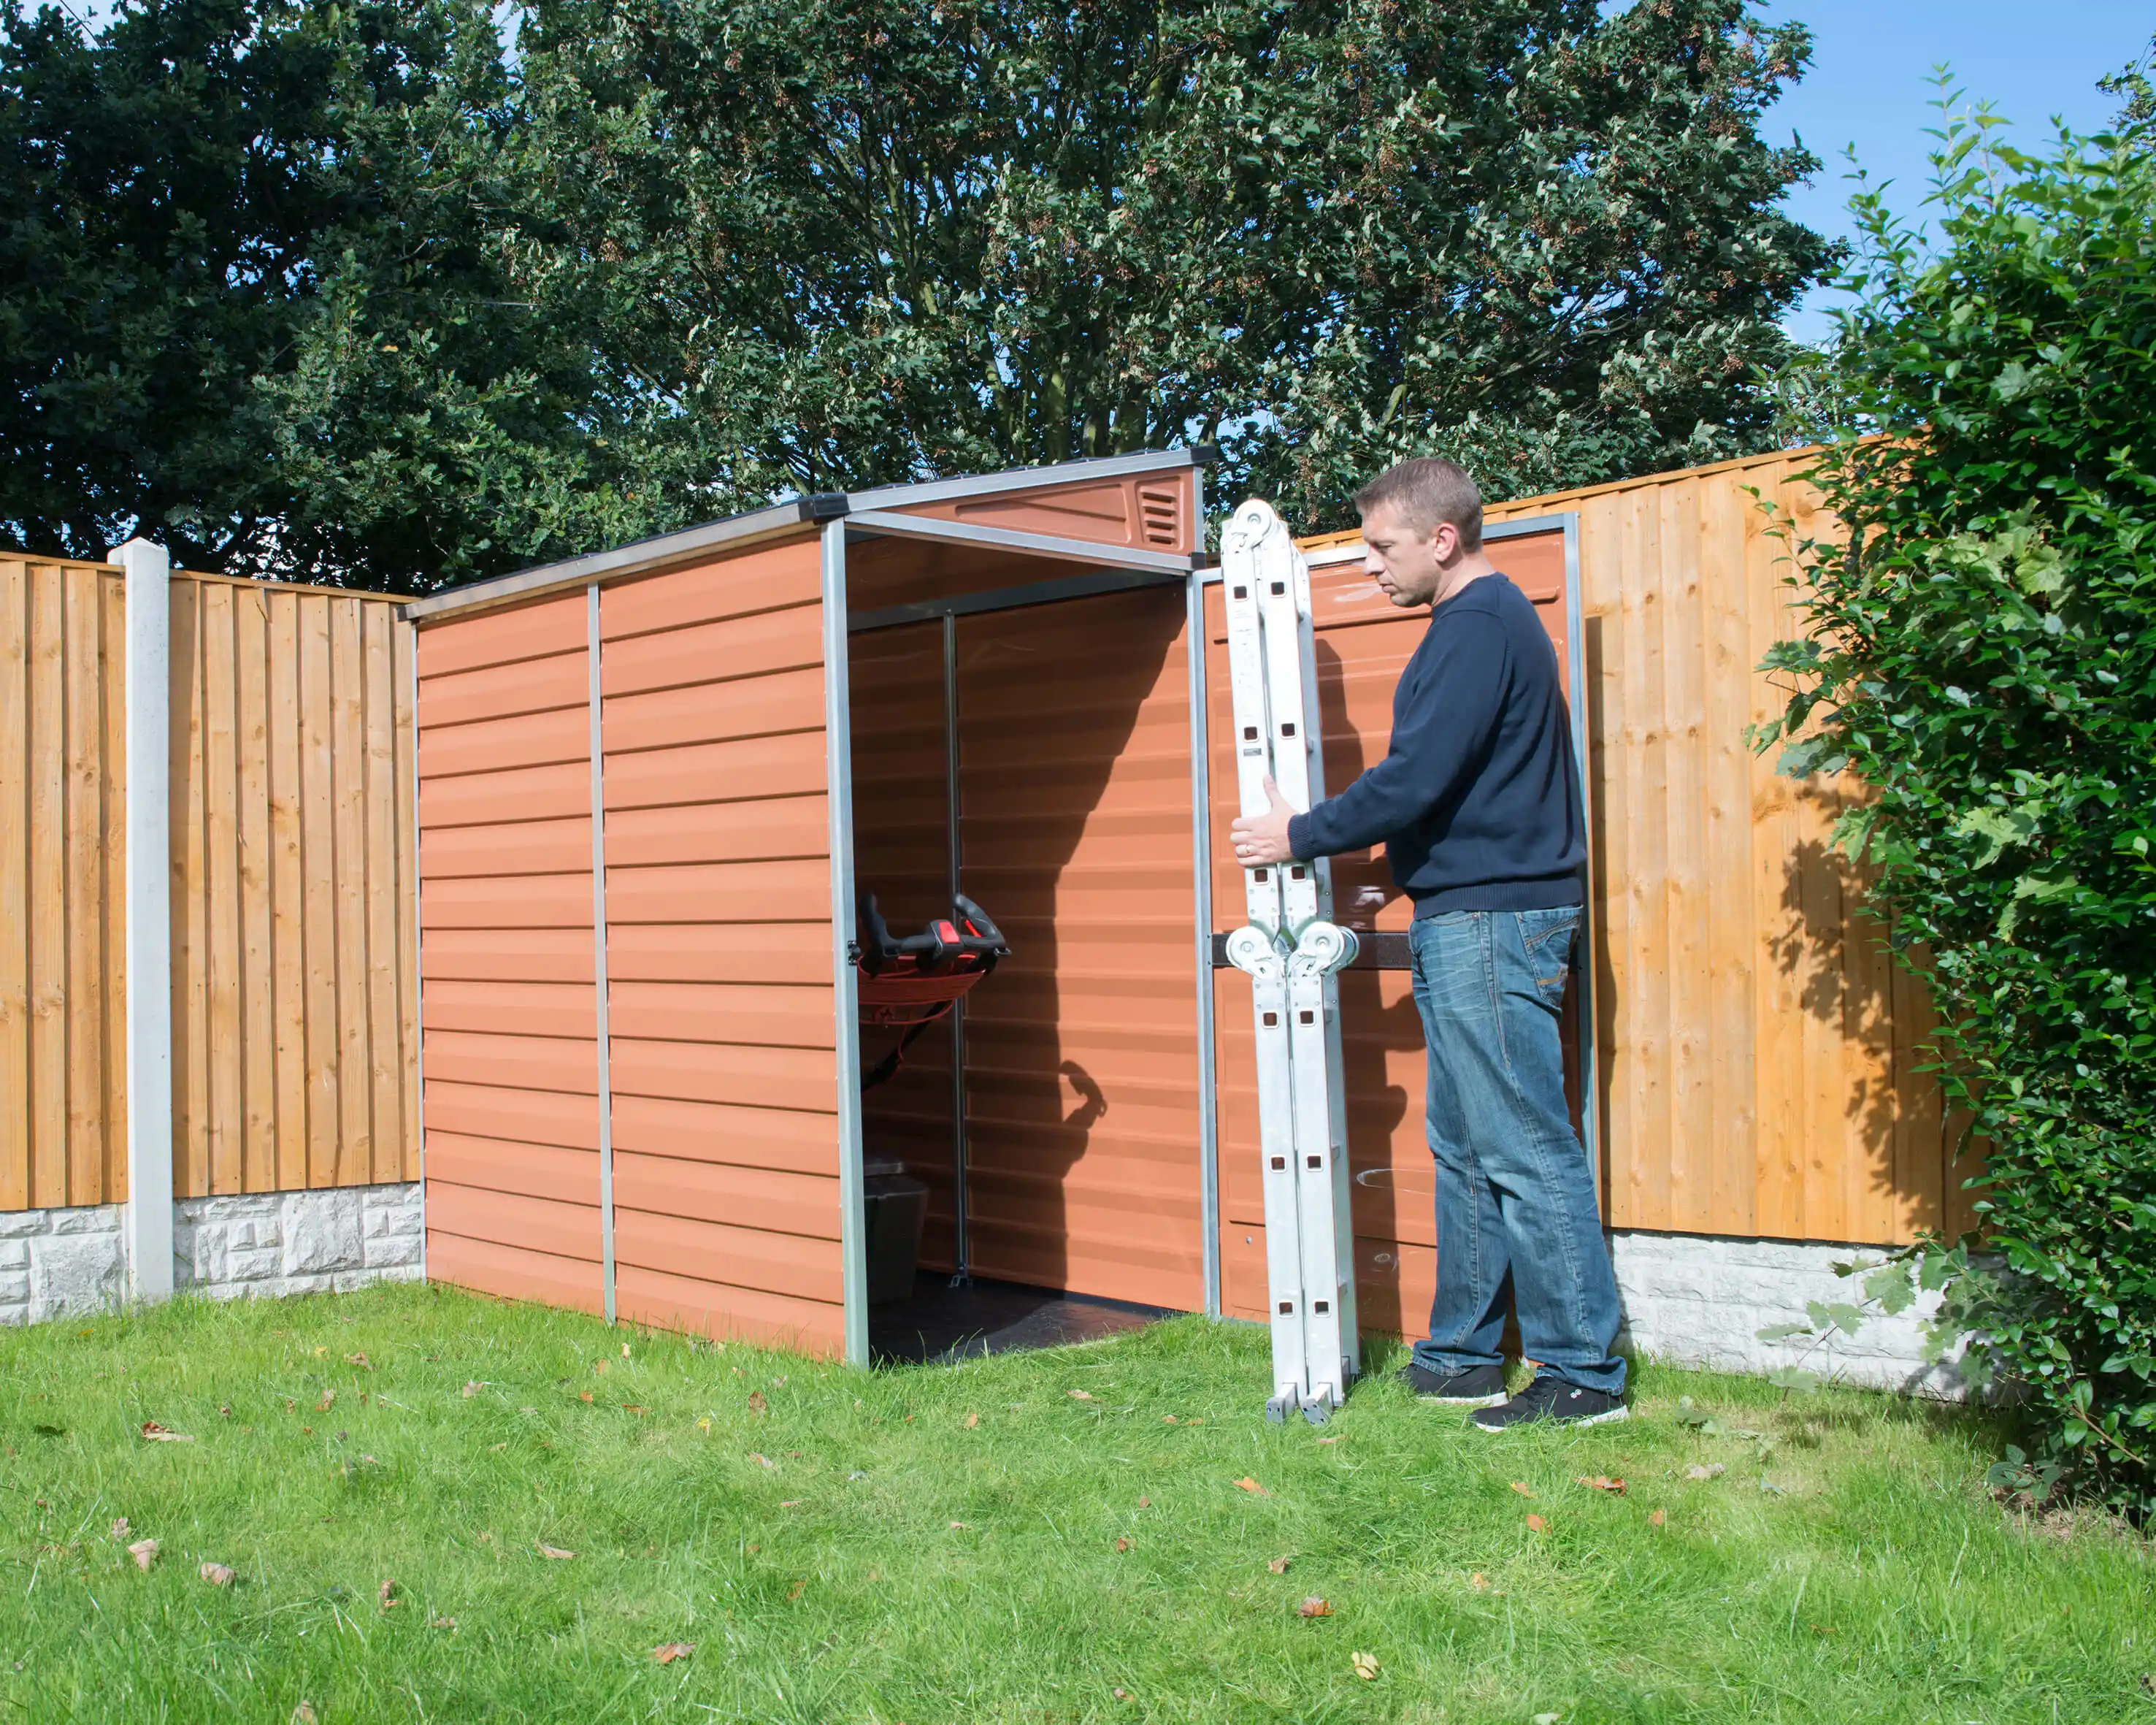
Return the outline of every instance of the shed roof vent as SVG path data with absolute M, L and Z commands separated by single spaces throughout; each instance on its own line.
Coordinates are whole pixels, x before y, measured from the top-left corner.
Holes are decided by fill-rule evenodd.
M 1142 538 L 1146 543 L 1174 549 L 1181 544 L 1182 488 L 1178 486 L 1142 486 L 1137 489 Z

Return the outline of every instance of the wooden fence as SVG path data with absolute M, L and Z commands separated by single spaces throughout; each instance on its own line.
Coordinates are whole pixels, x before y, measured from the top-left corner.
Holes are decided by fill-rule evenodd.
M 171 584 L 170 755 L 174 1195 L 183 1197 L 356 1185 L 418 1177 L 416 928 L 413 922 L 410 634 L 386 597 L 174 572 Z M 122 888 L 125 859 L 124 592 L 120 571 L 105 565 L 0 559 L 0 1210 L 115 1202 L 126 1197 Z
M 1879 1244 L 1969 1221 L 1935 1081 L 1917 1070 L 1933 1020 L 1928 992 L 1892 962 L 1850 867 L 1829 845 L 1835 818 L 1857 789 L 1849 780 L 1787 780 L 1746 745 L 1747 725 L 1779 714 L 1779 698 L 1756 668 L 1774 641 L 1798 632 L 1791 543 L 1774 534 L 1765 501 L 1799 538 L 1831 536 L 1799 451 L 1510 503 L 1489 511 L 1497 521 L 1568 509 L 1578 512 L 1589 682 L 1605 1161 L 1609 1220 L 1614 1227 Z
M 1917 1070 L 1931 1018 L 1926 992 L 1892 965 L 1828 836 L 1849 785 L 1784 780 L 1745 746 L 1746 725 L 1774 714 L 1777 697 L 1755 668 L 1771 641 L 1793 630 L 1788 554 L 1758 503 L 1771 499 L 1801 534 L 1823 530 L 1799 451 L 1504 504 L 1491 519 L 1578 512 L 1589 687 L 1604 1176 L 1612 1225 L 1722 1235 L 1886 1244 L 1968 1219 L 1935 1084 Z M 175 574 L 172 589 L 171 729 L 175 1193 L 181 1196 L 357 1184 L 418 1176 L 409 631 L 380 597 Z M 105 1202 L 126 1196 L 120 888 L 123 824 L 121 579 L 109 567 L 0 562 L 0 1209 Z

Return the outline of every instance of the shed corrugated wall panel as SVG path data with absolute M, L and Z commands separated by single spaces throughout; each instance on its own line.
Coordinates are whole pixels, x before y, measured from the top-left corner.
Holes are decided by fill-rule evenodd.
M 429 1276 L 495 1294 L 597 1310 L 601 1308 L 598 1072 L 590 810 L 587 600 L 580 592 L 511 611 L 446 620 L 421 631 L 418 649 L 422 1023 L 424 1066 Z M 539 771 L 567 785 L 581 771 L 583 794 L 533 801 L 521 821 L 508 791 Z
M 1360 1321 L 1369 1331 L 1419 1333 L 1435 1291 L 1435 1186 L 1424 1124 L 1425 1044 L 1406 971 L 1350 970 L 1341 977 L 1343 1060 Z M 1384 756 L 1390 739 L 1392 698 L 1399 675 L 1427 629 L 1427 613 L 1396 610 L 1356 564 L 1328 564 L 1312 570 L 1312 599 L 1327 785 L 1337 790 Z M 1266 1315 L 1263 1215 L 1249 984 L 1238 971 L 1219 971 L 1214 979 L 1224 1310 L 1253 1318 Z M 1237 794 L 1224 616 L 1217 584 L 1208 590 L 1214 929 L 1238 927 L 1245 896 L 1227 830 L 1235 814 Z M 1409 927 L 1413 908 L 1392 883 L 1381 847 L 1334 859 L 1335 919 L 1348 926 L 1396 933 Z M 1492 556 L 1535 603 L 1563 663 L 1565 631 L 1563 534 L 1556 532 L 1493 544 Z
M 819 546 L 807 538 L 603 590 L 600 602 L 617 1310 L 625 1318 L 834 1353 L 844 1343 L 823 692 Z
M 987 1276 L 1182 1309 L 1203 1305 L 1197 1052 L 1190 992 L 1191 858 L 1187 668 L 1182 593 L 1152 590 L 959 620 L 962 881 L 1004 928 L 1014 956 L 969 1000 L 967 1053 L 972 1246 L 976 1272 Z

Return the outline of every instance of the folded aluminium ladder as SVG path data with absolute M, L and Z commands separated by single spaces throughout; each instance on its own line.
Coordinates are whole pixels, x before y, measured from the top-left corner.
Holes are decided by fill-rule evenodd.
M 1252 978 L 1274 1391 L 1266 1417 L 1278 1422 L 1294 1408 L 1317 1424 L 1341 1403 L 1358 1362 L 1337 974 L 1358 952 L 1354 933 L 1332 924 L 1330 863 L 1324 860 L 1245 870 L 1247 924 L 1227 939 L 1228 960 Z M 1246 502 L 1222 529 L 1221 552 L 1240 810 L 1248 816 L 1269 808 L 1264 782 L 1270 774 L 1288 802 L 1303 810 L 1324 796 L 1308 567 L 1279 517 L 1265 502 Z

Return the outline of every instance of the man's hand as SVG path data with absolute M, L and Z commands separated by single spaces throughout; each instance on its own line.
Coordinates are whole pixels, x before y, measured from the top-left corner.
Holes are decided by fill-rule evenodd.
M 1230 831 L 1239 867 L 1251 868 L 1281 863 L 1291 859 L 1288 833 L 1289 821 L 1297 811 L 1285 801 L 1275 780 L 1268 775 L 1264 784 L 1270 807 L 1262 815 L 1240 817 L 1234 822 Z

